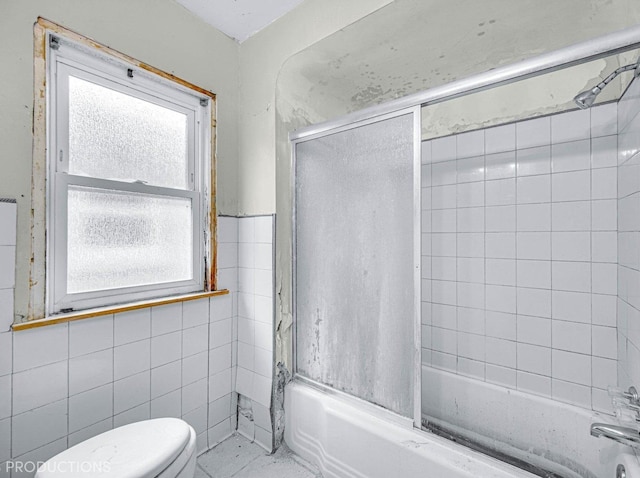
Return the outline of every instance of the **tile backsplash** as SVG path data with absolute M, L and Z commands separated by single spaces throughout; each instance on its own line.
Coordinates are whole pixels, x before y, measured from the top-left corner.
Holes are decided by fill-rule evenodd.
M 617 207 L 617 104 L 609 104 L 586 110 L 563 113 L 423 142 L 422 188 L 423 311 L 423 362 L 427 365 L 508 387 L 549 397 L 587 408 L 611 410 L 605 388 L 616 383 Z
M 218 224 L 219 288 L 229 288 L 229 295 L 161 306 L 16 332 L 9 331 L 13 316 L 13 280 L 15 257 L 15 204 L 0 202 L 0 385 L 0 465 L 7 460 L 45 460 L 65 449 L 104 431 L 135 421 L 164 416 L 179 417 L 191 424 L 197 432 L 199 452 L 205 451 L 231 434 L 237 428 L 237 409 L 236 376 L 238 369 L 238 299 L 242 300 L 241 312 L 246 316 L 245 303 L 253 299 L 252 319 L 259 322 L 252 344 L 259 348 L 249 371 L 261 376 L 264 381 L 247 395 L 263 407 L 253 414 L 260 417 L 261 431 L 256 431 L 255 439 L 271 450 L 270 412 L 272 349 L 265 346 L 272 342 L 273 306 L 272 281 L 261 271 L 268 270 L 272 278 L 273 216 L 255 219 L 257 226 L 251 243 L 255 249 L 253 267 L 238 268 L 238 226 L 249 219 L 221 217 Z M 238 288 L 238 278 L 246 275 L 244 269 L 252 270 L 254 289 L 249 290 L 245 280 Z M 32 476 L 14 471 L 12 476 Z M 243 355 L 241 370 L 248 366 Z

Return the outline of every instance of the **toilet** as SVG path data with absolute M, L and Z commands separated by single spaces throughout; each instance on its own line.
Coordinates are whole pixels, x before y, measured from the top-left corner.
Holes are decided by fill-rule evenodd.
M 195 474 L 196 460 L 196 435 L 194 429 L 182 420 L 174 418 L 160 418 L 133 423 L 117 428 L 91 438 L 72 447 L 43 463 L 38 469 L 35 478 L 193 478 Z

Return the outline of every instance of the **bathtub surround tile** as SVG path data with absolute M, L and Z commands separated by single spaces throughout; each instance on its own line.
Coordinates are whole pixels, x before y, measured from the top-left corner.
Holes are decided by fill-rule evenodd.
M 488 154 L 508 151 L 512 151 L 516 149 L 516 129 L 515 124 L 509 124 L 491 128 L 485 130 L 485 153 Z
M 591 160 L 592 168 L 615 167 L 618 163 L 618 135 L 613 135 L 614 136 L 596 137 L 592 138 L 591 143 Z
M 588 170 L 591 165 L 591 139 L 587 139 L 557 144 L 553 144 L 551 149 L 552 169 L 553 173 L 584 170 Z
M 580 140 L 589 139 L 591 135 L 591 121 L 590 119 L 591 113 L 589 109 L 586 110 L 580 110 L 551 116 L 551 138 L 553 144 L 561 143 Z
M 560 350 L 553 350 L 553 370 L 552 377 L 565 381 L 590 386 L 591 384 L 591 357 L 587 355 Z
M 517 381 L 517 389 L 523 391 L 538 395 L 547 396 L 547 397 L 551 396 L 551 379 L 547 376 L 543 376 L 521 371 L 517 371 L 516 379 Z
M 514 177 L 516 174 L 516 151 L 506 151 L 508 152 L 490 154 L 485 157 L 485 177 L 487 180 L 498 179 L 502 179 Z
M 590 200 L 590 186 L 591 178 L 590 171 L 577 171 L 551 174 L 551 189 L 553 202 L 573 201 Z
M 618 172 L 617 104 L 609 104 L 582 111 L 571 111 L 484 130 L 484 176 L 480 170 L 482 154 L 468 146 L 472 134 L 456 135 L 435 142 L 449 145 L 448 154 L 440 156 L 443 162 L 428 175 L 423 177 L 423 220 L 423 292 L 423 362 L 429 366 L 586 408 L 602 409 L 606 374 L 617 375 L 614 359 L 619 352 L 640 357 L 640 327 L 628 329 L 631 301 L 639 310 L 634 315 L 640 323 L 640 299 L 629 293 L 640 286 L 640 232 L 640 201 L 630 198 L 635 194 L 640 197 L 640 159 L 637 167 L 625 158 L 638 173 Z M 239 372 L 239 387 L 247 389 L 256 376 Z M 615 325 L 629 336 L 621 347 Z M 252 357 L 243 346 L 241 364 L 246 365 Z M 628 138 L 625 151 L 640 149 Z M 582 372 L 570 377 L 569 371 L 578 365 Z M 477 192 L 484 190 L 483 203 Z
M 616 135 L 618 132 L 618 109 L 616 103 L 611 103 L 597 106 L 591 108 L 591 137 L 594 138 L 603 136 Z
M 517 150 L 522 150 L 539 146 L 549 145 L 551 142 L 551 118 L 548 116 L 516 123 Z
M 551 175 L 545 175 L 517 177 L 516 189 L 517 187 L 517 204 L 525 204 L 546 203 L 551 201 Z
M 565 231 L 591 231 L 591 201 L 575 201 L 570 202 L 553 203 L 551 207 L 552 213 L 552 230 L 560 232 Z
M 431 159 L 433 163 L 452 160 L 452 159 L 456 159 L 457 141 L 456 136 L 447 136 L 449 137 L 438 138 L 430 142 L 431 146 Z
M 573 383 L 552 379 L 552 397 L 556 400 L 585 408 L 591 408 L 591 387 L 580 385 Z

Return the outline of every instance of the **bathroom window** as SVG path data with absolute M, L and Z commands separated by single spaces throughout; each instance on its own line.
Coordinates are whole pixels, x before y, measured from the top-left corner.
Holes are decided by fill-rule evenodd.
M 47 35 L 47 87 L 48 139 L 46 201 L 47 253 L 47 313 L 52 314 L 207 290 L 209 286 L 207 266 L 211 170 L 211 99 L 199 92 L 115 57 L 77 43 L 58 34 Z

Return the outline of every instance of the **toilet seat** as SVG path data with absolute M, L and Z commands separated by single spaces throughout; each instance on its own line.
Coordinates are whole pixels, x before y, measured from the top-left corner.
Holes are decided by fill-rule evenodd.
M 36 474 L 36 478 L 170 478 L 178 477 L 182 470 L 195 455 L 196 439 L 194 430 L 184 421 L 173 418 L 161 418 L 134 423 L 108 431 L 83 442 L 55 456 L 43 464 Z

